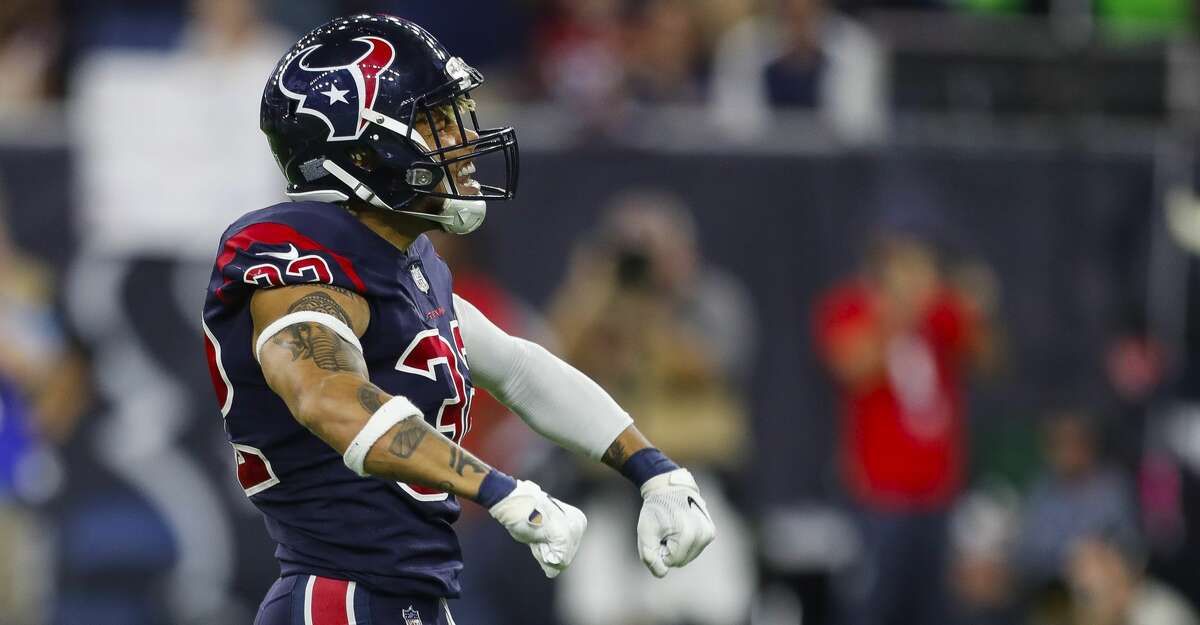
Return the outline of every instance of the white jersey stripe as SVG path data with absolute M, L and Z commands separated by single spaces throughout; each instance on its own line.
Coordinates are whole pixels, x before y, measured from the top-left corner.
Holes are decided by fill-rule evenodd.
M 312 598 L 314 585 L 317 577 L 309 575 L 304 592 L 304 619 L 305 625 L 313 625 L 312 604 Z
M 356 582 L 350 581 L 347 586 L 346 599 L 346 617 L 348 625 L 357 625 L 356 616 L 354 606 L 354 601 L 356 590 Z

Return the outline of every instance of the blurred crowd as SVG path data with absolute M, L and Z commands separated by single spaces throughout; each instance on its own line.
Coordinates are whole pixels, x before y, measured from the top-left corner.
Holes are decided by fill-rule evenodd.
M 550 584 L 496 526 L 466 505 L 460 526 L 468 561 L 466 595 L 453 609 L 460 622 L 473 625 L 925 624 L 1200 625 L 1200 170 L 1172 174 L 1186 182 L 1171 195 L 1130 184 L 1129 198 L 1075 192 L 1103 176 L 1062 176 L 1063 223 L 1048 246 L 1035 227 L 990 249 L 985 215 L 969 237 L 956 232 L 954 216 L 1003 191 L 970 178 L 928 183 L 965 192 L 969 201 L 941 203 L 942 219 L 914 218 L 911 205 L 940 203 L 878 183 L 907 207 L 835 228 L 843 192 L 821 187 L 790 194 L 792 160 L 739 167 L 722 152 L 686 158 L 673 174 L 656 171 L 635 180 L 619 177 L 620 162 L 590 173 L 598 207 L 586 214 L 561 200 L 532 208 L 496 211 L 494 230 L 526 228 L 547 239 L 569 233 L 560 258 L 527 258 L 501 236 L 436 237 L 457 289 L 506 330 L 536 339 L 599 381 L 667 454 L 691 468 L 708 495 L 720 538 L 694 565 L 651 583 L 629 543 L 637 495 L 618 476 L 579 462 L 576 472 L 548 471 L 574 462 L 527 430 L 495 401 L 472 407 L 476 425 L 465 444 L 502 469 L 534 478 L 582 507 L 592 520 L 572 571 Z M 881 17 L 1040 20 L 1134 25 L 1140 43 L 1175 40 L 1196 33 L 1200 5 L 1191 0 L 491 0 L 456 4 L 383 0 L 8 0 L 0 4 L 0 622 L 19 625 L 245 624 L 277 572 L 260 520 L 233 478 L 232 459 L 200 355 L 200 303 L 213 245 L 225 225 L 244 212 L 280 200 L 280 179 L 255 123 L 263 79 L 295 34 L 340 12 L 388 10 L 425 25 L 486 75 L 484 122 L 508 112 L 553 124 L 567 116 L 564 145 L 646 147 L 660 124 L 703 123 L 733 152 L 769 139 L 788 142 L 776 114 L 791 108 L 814 112 L 817 125 L 847 146 L 878 147 L 886 141 L 913 65 L 892 49 L 905 34 L 878 28 Z M 949 101 L 1000 104 L 970 71 L 953 73 Z M 815 163 L 816 178 L 854 187 L 861 162 Z M 755 171 L 759 178 L 698 180 L 687 168 L 708 156 L 707 172 Z M 45 149 L 65 152 L 59 171 L 30 174 Z M 686 191 L 703 184 L 727 184 L 719 198 L 700 203 Z M 801 495 L 764 493 L 766 484 L 820 484 Z M 808 256 L 802 242 L 826 239 L 829 261 Z M 551 272 L 548 287 L 519 284 L 519 277 Z M 1156 201 L 1169 199 L 1169 228 L 1159 223 Z M 803 235 L 781 226 L 804 214 Z M 68 208 L 54 213 L 51 195 L 68 197 Z M 1077 256 L 1051 256 L 1081 239 Z M 1161 123 L 1169 106 L 1145 108 Z M 1034 397 L 996 397 L 1033 387 Z M 1165 311 L 1147 300 L 1167 292 Z M 1117 91 L 1136 91 L 1143 83 L 1117 83 Z
M 394 0 L 207 0 L 57 0 L 13 0 L 0 9 L 0 65 L 7 79 L 0 89 L 0 109 L 12 113 L 37 108 L 74 92 L 92 57 L 111 49 L 208 54 L 237 64 L 246 60 L 244 46 L 271 48 L 271 33 L 287 39 L 330 15 L 361 11 L 390 11 L 426 25 L 456 51 L 487 71 L 491 99 L 548 103 L 578 139 L 622 143 L 673 122 L 649 114 L 659 107 L 692 109 L 723 138 L 736 143 L 768 138 L 774 111 L 809 110 L 821 120 L 813 131 L 849 145 L 876 142 L 889 130 L 889 111 L 898 106 L 950 106 L 1002 111 L 1014 106 L 1040 110 L 1135 107 L 1138 113 L 1160 114 L 1183 101 L 1195 100 L 1195 87 L 1166 85 L 1143 64 L 1117 67 L 1128 86 L 1152 93 L 1081 93 L 1079 70 L 1112 62 L 1091 49 L 1114 40 L 1129 43 L 1167 40 L 1196 31 L 1199 11 L 1194 0 L 593 0 L 507 0 L 466 3 L 467 20 L 435 4 Z M 984 25 L 937 33 L 947 38 L 942 47 L 927 45 L 939 22 L 907 21 L 904 16 L 981 18 Z M 212 88 L 201 76 L 189 83 L 192 91 Z M 928 55 L 941 56 L 942 69 L 928 67 Z M 1105 77 L 1085 74 L 1088 82 L 1104 85 Z M 1053 57 L 1030 53 L 1048 46 Z M 1034 81 L 1029 87 L 1004 83 Z M 1035 21 L 1013 21 L 1024 14 Z M 909 75 L 912 61 L 919 76 Z M 1050 60 L 1061 67 L 1041 67 Z

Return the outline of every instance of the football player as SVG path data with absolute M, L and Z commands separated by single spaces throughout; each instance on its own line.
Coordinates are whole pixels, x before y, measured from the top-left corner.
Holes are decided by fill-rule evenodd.
M 235 453 L 239 482 L 264 516 L 282 572 L 260 607 L 257 625 L 452 624 L 445 600 L 458 595 L 462 559 L 453 528 L 462 498 L 484 506 L 515 540 L 528 545 L 545 574 L 553 578 L 572 562 L 587 521 L 579 510 L 546 494 L 538 485 L 500 473 L 459 445 L 468 430 L 475 384 L 489 391 L 544 437 L 617 469 L 637 486 L 645 500 L 637 526 L 637 549 L 651 573 L 660 577 L 695 558 L 715 536 L 714 526 L 692 476 L 651 445 L 601 387 L 536 344 L 505 334 L 453 290 L 450 272 L 422 233 L 434 227 L 464 235 L 481 226 L 488 201 L 512 198 L 519 164 L 513 128 L 480 129 L 471 94 L 483 77 L 416 24 L 387 15 L 362 15 L 332 21 L 304 35 L 280 61 L 262 94 L 261 125 L 286 179 L 290 202 L 247 213 L 222 235 L 204 309 L 206 349 L 217 397 Z M 483 185 L 475 179 L 476 160 L 485 155 L 505 161 L 503 185 Z

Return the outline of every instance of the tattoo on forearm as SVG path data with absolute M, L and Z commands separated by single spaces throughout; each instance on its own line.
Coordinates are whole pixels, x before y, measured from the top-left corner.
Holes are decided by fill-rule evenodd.
M 322 325 L 308 322 L 290 325 L 285 332 L 280 332 L 272 338 L 272 342 L 291 350 L 293 361 L 302 360 L 312 360 L 319 368 L 330 371 L 361 371 L 361 357 L 354 348 L 332 330 Z
M 357 398 L 361 406 L 369 413 L 374 413 L 379 410 L 386 401 L 386 395 L 377 387 L 373 384 L 366 382 L 361 385 L 357 391 Z
M 412 456 L 430 429 L 423 420 L 412 417 L 402 421 L 397 432 L 389 445 L 388 449 L 391 454 L 399 458 L 406 459 Z
M 312 292 L 296 300 L 288 309 L 289 313 L 300 311 L 313 311 L 328 314 L 338 319 L 349 326 L 351 322 L 349 315 L 335 300 L 325 293 L 317 292 Z
M 486 474 L 492 469 L 476 459 L 467 451 L 458 447 L 451 447 L 450 452 L 449 466 L 460 476 L 465 476 L 465 469 L 470 468 L 474 473 Z
M 627 452 L 623 444 L 619 440 L 615 440 L 604 453 L 601 460 L 605 464 L 615 469 L 620 469 L 624 464 L 628 458 Z

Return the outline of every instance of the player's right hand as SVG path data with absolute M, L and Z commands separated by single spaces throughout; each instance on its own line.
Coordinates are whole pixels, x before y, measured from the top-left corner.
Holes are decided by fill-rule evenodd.
M 549 496 L 536 484 L 530 481 L 518 480 L 518 485 L 510 494 L 489 509 L 490 515 L 503 525 L 516 541 L 530 546 L 533 555 L 548 578 L 554 578 L 569 566 L 575 556 L 587 524 L 586 516 L 579 509 Z
M 665 577 L 670 567 L 683 567 L 697 557 L 715 538 L 716 531 L 705 502 L 691 473 L 685 469 L 677 469 L 649 479 L 640 489 L 644 500 L 637 526 L 639 552 L 644 563 L 656 577 Z

